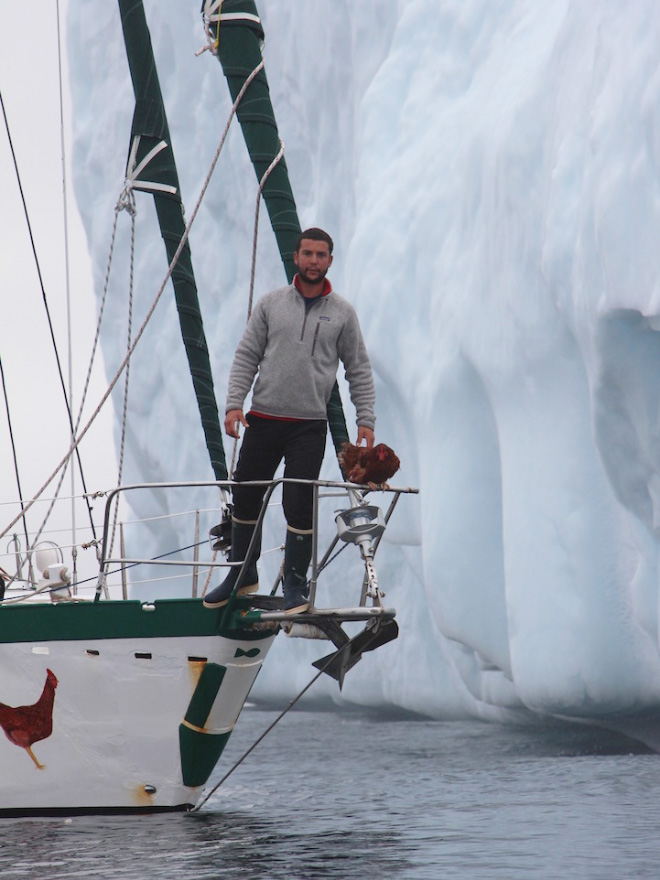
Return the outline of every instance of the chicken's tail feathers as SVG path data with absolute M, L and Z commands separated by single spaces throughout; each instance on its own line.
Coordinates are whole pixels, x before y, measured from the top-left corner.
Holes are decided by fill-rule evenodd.
M 341 446 L 337 454 L 338 461 L 343 472 L 346 464 L 346 454 L 351 445 L 349 441 L 345 441 Z

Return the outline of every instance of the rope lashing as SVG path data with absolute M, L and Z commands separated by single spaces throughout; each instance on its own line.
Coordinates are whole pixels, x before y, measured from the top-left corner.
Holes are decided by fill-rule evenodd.
M 221 15 L 221 9 L 223 0 L 205 0 L 203 10 L 203 24 L 204 30 L 207 40 L 207 44 L 195 53 L 197 57 L 207 50 L 217 56 L 219 41 L 219 25 L 218 25 L 215 36 L 211 29 L 211 24 L 219 22 Z
M 124 187 L 118 198 L 115 208 L 115 222 L 119 212 L 125 210 L 130 216 L 134 216 L 136 213 L 136 206 L 133 191 L 133 185 L 131 181 L 126 178 L 124 185 Z M 113 229 L 112 241 L 114 241 L 114 231 Z
M 261 26 L 261 20 L 259 16 L 252 13 L 241 12 L 227 13 L 222 13 L 223 0 L 205 0 L 202 13 L 203 25 L 207 40 L 207 44 L 197 51 L 194 55 L 199 56 L 208 50 L 217 57 L 220 37 L 220 21 L 227 22 L 247 22 Z M 211 27 L 214 23 L 217 27 L 215 35 Z

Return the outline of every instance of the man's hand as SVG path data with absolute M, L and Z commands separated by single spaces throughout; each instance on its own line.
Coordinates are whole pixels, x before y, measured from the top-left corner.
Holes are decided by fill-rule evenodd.
M 239 424 L 242 424 L 245 428 L 249 427 L 248 423 L 242 410 L 239 409 L 228 410 L 225 416 L 224 426 L 226 434 L 236 439 L 239 439 Z
M 358 426 L 357 441 L 356 445 L 358 446 L 362 445 L 363 440 L 365 443 L 367 448 L 371 448 L 374 446 L 375 438 L 374 431 L 366 426 Z

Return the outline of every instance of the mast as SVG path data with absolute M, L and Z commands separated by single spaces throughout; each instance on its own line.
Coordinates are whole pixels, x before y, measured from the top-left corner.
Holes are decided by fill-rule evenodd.
M 171 262 L 183 236 L 185 225 L 179 183 L 165 110 L 142 0 L 118 0 L 127 55 L 136 101 L 132 127 L 127 176 L 132 178 L 134 187 L 151 192 L 167 254 L 167 260 Z M 172 279 L 182 335 L 196 396 L 210 460 L 216 479 L 225 480 L 228 476 L 209 357 L 192 266 L 190 248 L 187 241 L 172 274 Z M 136 169 L 153 150 L 153 155 L 137 174 Z
M 212 17 L 212 31 L 216 38 L 216 50 L 234 102 L 250 74 L 262 62 L 261 47 L 264 33 L 254 0 L 223 0 L 218 23 L 217 15 Z M 280 151 L 280 141 L 266 75 L 263 68 L 250 84 L 237 108 L 237 114 L 257 179 L 261 181 L 265 173 Z M 289 284 L 294 276 L 293 250 L 301 228 L 284 158 L 272 170 L 264 184 L 262 191 Z M 336 450 L 349 438 L 338 384 L 335 382 L 327 410 L 332 439 Z

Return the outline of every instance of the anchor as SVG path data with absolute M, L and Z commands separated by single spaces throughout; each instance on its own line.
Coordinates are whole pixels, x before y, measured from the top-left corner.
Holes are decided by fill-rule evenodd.
M 310 608 L 304 612 L 292 615 L 283 608 L 283 597 L 275 594 L 281 580 L 281 571 L 270 595 L 234 596 L 220 612 L 220 626 L 225 627 L 253 625 L 260 628 L 269 627 L 277 631 L 280 627 L 290 638 L 320 639 L 332 642 L 336 650 L 313 662 L 314 667 L 337 681 L 341 690 L 347 672 L 359 662 L 365 652 L 372 651 L 396 639 L 399 633 L 395 609 L 383 606 L 385 594 L 379 587 L 374 558 L 379 543 L 400 494 L 415 490 L 389 489 L 396 494 L 386 514 L 378 507 L 365 502 L 363 493 L 352 486 L 314 480 L 315 490 L 320 485 L 347 490 L 350 506 L 334 513 L 338 533 L 318 566 L 316 562 L 316 548 L 313 552 L 312 578 L 309 583 Z M 359 604 L 351 607 L 318 607 L 315 603 L 317 575 L 326 566 L 336 544 L 340 541 L 358 546 L 365 567 Z M 364 629 L 351 637 L 344 631 L 344 624 L 359 622 L 364 623 Z M 211 532 L 212 539 L 221 538 L 221 526 L 216 526 Z M 262 513 L 267 504 L 269 496 L 264 498 Z M 315 504 L 318 504 L 318 491 L 315 492 Z
M 384 594 L 379 590 L 374 561 L 374 541 L 379 540 L 387 526 L 380 507 L 364 504 L 361 496 L 354 490 L 348 490 L 353 507 L 339 513 L 336 517 L 339 538 L 345 542 L 358 545 L 365 565 L 365 579 L 361 604 L 369 597 L 375 606 L 383 607 L 381 600 Z M 397 638 L 399 629 L 393 618 L 375 618 L 368 622 L 364 630 L 350 639 L 336 620 L 317 621 L 317 626 L 325 632 L 339 650 L 331 661 L 332 654 L 312 663 L 316 668 L 321 669 L 337 681 L 341 691 L 345 675 L 362 657 L 363 652 L 373 650 Z
M 336 621 L 329 620 L 316 623 L 325 632 L 339 650 L 312 663 L 315 668 L 320 669 L 338 682 L 341 691 L 346 673 L 362 659 L 363 652 L 373 650 L 397 638 L 399 631 L 396 621 L 392 618 L 383 620 L 375 619 L 367 623 L 365 629 L 352 638 L 348 637 Z

